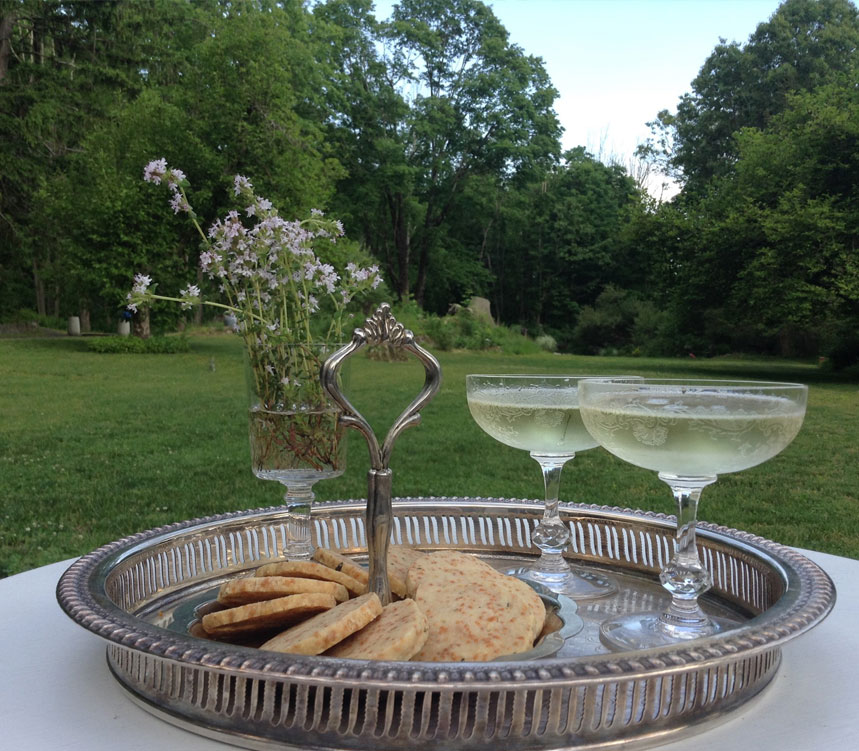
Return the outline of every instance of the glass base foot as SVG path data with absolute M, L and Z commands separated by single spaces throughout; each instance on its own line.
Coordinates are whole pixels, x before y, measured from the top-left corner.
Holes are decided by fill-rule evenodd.
M 290 546 L 285 552 L 286 561 L 312 561 L 313 559 L 314 548 L 305 546 Z
M 555 593 L 564 595 L 574 600 L 583 600 L 599 598 L 614 594 L 619 589 L 613 579 L 577 566 L 570 566 L 566 572 L 551 572 L 541 571 L 532 567 L 525 566 L 515 568 L 504 572 L 509 575 L 528 580 L 538 583 Z
M 644 612 L 612 617 L 603 622 L 600 627 L 600 636 L 602 643 L 613 650 L 624 651 L 632 651 L 672 645 L 680 642 L 704 637 L 734 628 L 741 624 L 722 618 L 708 618 L 706 623 L 695 627 L 671 626 L 665 624 L 661 618 L 661 612 Z

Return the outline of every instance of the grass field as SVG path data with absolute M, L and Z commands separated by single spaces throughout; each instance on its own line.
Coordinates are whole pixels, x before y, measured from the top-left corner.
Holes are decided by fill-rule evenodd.
M 194 335 L 189 353 L 172 355 L 105 355 L 88 353 L 84 338 L 0 339 L 0 576 L 84 553 L 118 537 L 166 523 L 230 510 L 275 505 L 281 497 L 280 486 L 255 479 L 249 469 L 241 344 L 228 335 Z M 800 381 L 810 385 L 808 413 L 800 435 L 783 453 L 766 464 L 720 480 L 704 492 L 699 517 L 789 544 L 859 558 L 859 385 L 802 363 L 754 359 L 674 360 L 459 352 L 440 354 L 445 383 L 437 399 L 424 410 L 424 424 L 405 432 L 394 447 L 394 495 L 538 497 L 542 491 L 537 464 L 524 453 L 495 443 L 472 422 L 465 403 L 465 375 L 470 372 L 631 373 L 672 377 L 738 377 Z M 579 455 L 563 472 L 561 500 L 673 512 L 668 489 L 652 473 L 621 463 L 599 448 Z M 382 434 L 421 387 L 424 369 L 415 361 L 389 363 L 354 357 L 349 397 Z M 348 470 L 344 476 L 316 485 L 318 499 L 364 497 L 368 456 L 362 437 L 351 432 Z

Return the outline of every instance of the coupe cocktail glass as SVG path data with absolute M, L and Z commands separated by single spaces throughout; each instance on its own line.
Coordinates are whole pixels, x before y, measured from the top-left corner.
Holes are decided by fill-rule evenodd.
M 578 408 L 577 385 L 584 376 L 548 375 L 474 375 L 466 376 L 468 406 L 473 418 L 484 431 L 500 442 L 512 447 L 525 450 L 540 464 L 544 480 L 545 496 L 544 515 L 531 537 L 542 554 L 532 565 L 510 572 L 542 584 L 555 592 L 577 599 L 586 599 L 611 594 L 618 589 L 614 581 L 598 573 L 568 563 L 562 555 L 570 540 L 570 529 L 561 521 L 558 511 L 560 478 L 563 466 L 578 452 L 594 448 L 598 445 L 583 426 Z
M 706 616 L 697 599 L 712 586 L 712 578 L 699 559 L 696 543 L 697 505 L 703 488 L 715 482 L 719 474 L 742 471 L 768 460 L 784 449 L 796 437 L 804 418 L 808 388 L 801 384 L 743 381 L 645 379 L 633 384 L 588 379 L 579 384 L 579 404 L 584 425 L 598 443 L 624 461 L 658 472 L 658 477 L 670 486 L 677 505 L 676 552 L 659 577 L 672 599 L 667 611 L 620 615 L 601 624 L 601 637 L 606 644 L 617 649 L 644 649 L 706 636 L 729 627 L 732 623 Z

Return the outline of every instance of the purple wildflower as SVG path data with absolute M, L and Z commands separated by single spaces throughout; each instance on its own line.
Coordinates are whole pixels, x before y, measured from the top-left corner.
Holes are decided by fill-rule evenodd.
M 183 171 L 176 168 L 169 169 L 166 174 L 166 180 L 168 185 L 172 188 L 178 188 L 180 182 L 186 179 L 186 177 Z
M 234 180 L 234 189 L 235 195 L 240 195 L 244 191 L 252 191 L 252 185 L 249 179 L 243 176 L 239 175 L 235 175 Z
M 174 192 L 170 202 L 172 208 L 177 215 L 180 211 L 188 212 L 192 211 L 190 205 L 184 195 L 177 191 Z
M 161 183 L 162 178 L 167 170 L 167 166 L 166 159 L 162 158 L 160 159 L 154 160 L 147 164 L 144 170 L 144 180 L 157 185 Z

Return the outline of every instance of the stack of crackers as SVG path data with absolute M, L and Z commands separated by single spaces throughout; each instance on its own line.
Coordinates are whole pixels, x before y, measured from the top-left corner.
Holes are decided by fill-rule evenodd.
M 254 643 L 262 649 L 287 653 L 357 659 L 435 661 L 485 661 L 530 650 L 543 631 L 547 609 L 532 588 L 520 580 L 502 574 L 480 559 L 457 551 L 421 552 L 405 546 L 390 546 L 388 554 L 388 576 L 393 595 L 401 598 L 384 607 L 376 594 L 367 592 L 369 577 L 366 567 L 330 549 L 316 549 L 312 561 L 287 561 L 262 565 L 252 576 L 230 580 L 220 587 L 216 610 L 204 614 L 195 632 L 207 638 Z

